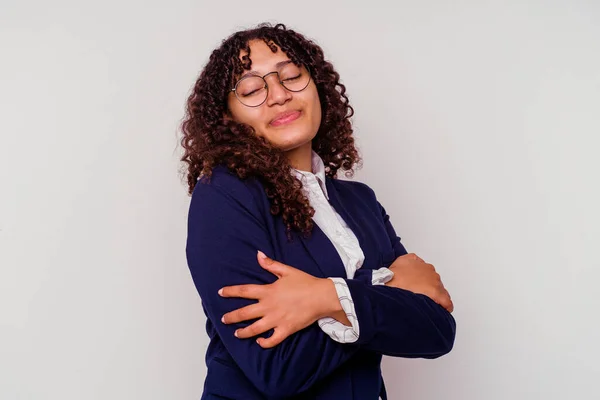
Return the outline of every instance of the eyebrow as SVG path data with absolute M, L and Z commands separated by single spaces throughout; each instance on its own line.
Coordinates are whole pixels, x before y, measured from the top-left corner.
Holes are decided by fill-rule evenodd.
M 283 66 L 287 64 L 292 62 L 292 60 L 283 60 L 285 61 L 281 61 L 275 64 L 275 69 L 278 69 Z M 260 73 L 257 71 L 252 70 L 242 75 L 239 79 L 241 79 L 247 76 L 253 75 L 260 76 Z

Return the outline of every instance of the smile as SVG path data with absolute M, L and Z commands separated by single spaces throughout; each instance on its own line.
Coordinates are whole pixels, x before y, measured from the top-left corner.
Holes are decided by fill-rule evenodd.
M 300 117 L 301 113 L 300 111 L 296 111 L 292 113 L 290 113 L 290 114 L 272 121 L 270 125 L 273 126 L 279 126 L 284 125 L 290 123 L 294 121 Z

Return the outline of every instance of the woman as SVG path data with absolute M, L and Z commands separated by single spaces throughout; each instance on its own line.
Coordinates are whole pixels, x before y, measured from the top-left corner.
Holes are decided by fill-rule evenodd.
M 337 73 L 318 45 L 284 26 L 264 24 L 229 36 L 211 55 L 188 100 L 186 120 L 182 123 L 184 155 L 191 198 L 186 253 L 191 275 L 202 300 L 210 343 L 206 354 L 207 372 L 202 399 L 387 399 L 380 369 L 382 356 L 436 358 L 451 351 L 455 334 L 452 302 L 434 268 L 415 255 L 407 253 L 373 191 L 363 183 L 335 179 L 340 168 L 351 174 L 359 159 L 354 143 L 350 121 L 353 111 Z

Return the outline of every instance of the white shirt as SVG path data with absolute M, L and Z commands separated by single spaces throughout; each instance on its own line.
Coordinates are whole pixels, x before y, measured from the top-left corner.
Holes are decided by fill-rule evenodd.
M 303 190 L 315 212 L 313 216 L 313 220 L 330 240 L 337 251 L 344 265 L 348 279 L 352 279 L 357 269 L 361 268 L 364 260 L 364 254 L 355 235 L 343 219 L 334 209 L 328 201 L 328 196 L 325 181 L 325 174 L 324 163 L 318 154 L 313 149 L 311 158 L 312 172 L 302 171 L 292 168 L 292 172 L 303 184 Z M 351 343 L 358 340 L 360 333 L 359 324 L 351 294 L 344 279 L 340 278 L 328 278 L 333 281 L 342 307 L 352 326 L 347 326 L 330 317 L 320 318 L 318 323 L 322 330 L 334 340 L 341 343 Z M 382 268 L 373 271 L 372 285 L 384 284 L 393 278 L 393 272 L 387 268 Z

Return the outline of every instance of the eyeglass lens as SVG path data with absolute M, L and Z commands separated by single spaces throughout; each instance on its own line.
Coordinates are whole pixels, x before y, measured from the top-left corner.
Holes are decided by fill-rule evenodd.
M 268 95 L 268 91 L 266 82 L 262 77 L 256 76 L 250 76 L 241 79 L 236 86 L 235 93 L 238 99 L 244 104 L 248 106 L 257 106 L 263 103 Z M 298 66 L 291 62 L 282 67 L 278 72 L 280 81 L 285 88 L 290 91 L 295 92 L 301 91 L 308 85 L 310 78 L 308 71 L 304 66 Z

